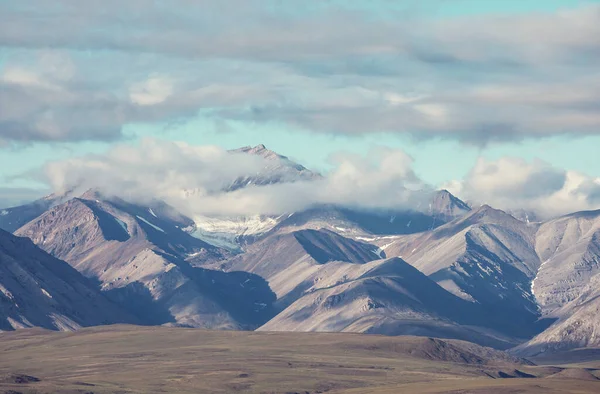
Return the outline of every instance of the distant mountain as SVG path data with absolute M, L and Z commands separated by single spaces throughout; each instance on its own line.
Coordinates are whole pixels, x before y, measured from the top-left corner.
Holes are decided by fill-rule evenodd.
M 306 288 L 297 300 L 258 330 L 264 331 L 303 331 L 354 332 L 393 335 L 414 335 L 461 339 L 498 348 L 514 347 L 514 340 L 494 329 L 496 322 L 491 315 L 487 316 L 478 306 L 452 295 L 416 269 L 399 258 L 385 260 L 379 260 L 363 264 L 333 264 L 332 268 L 320 270 L 317 280 L 306 283 Z
M 245 154 L 259 157 L 263 159 L 264 167 L 256 173 L 231 180 L 231 183 L 222 191 L 231 192 L 247 187 L 264 186 L 279 183 L 285 183 L 303 181 L 308 181 L 321 178 L 320 174 L 309 170 L 303 166 L 294 162 L 287 157 L 267 149 L 264 145 L 261 144 L 253 147 L 248 146 L 228 151 L 233 154 Z M 192 196 L 200 192 L 194 189 L 184 190 L 184 195 Z
M 27 204 L 15 207 L 0 209 L 0 229 L 10 232 L 13 232 L 30 221 L 38 217 L 50 208 L 67 200 L 71 197 L 70 193 L 64 194 L 52 194 Z
M 51 256 L 37 247 L 28 238 L 19 238 L 0 229 L 0 331 L 36 326 L 55 330 L 72 330 L 87 326 L 120 323 L 138 323 L 139 321 L 112 302 L 97 290 L 95 283 L 87 279 L 66 263 Z
M 300 230 L 269 237 L 262 241 L 250 246 L 246 252 L 228 260 L 214 263 L 213 268 L 230 272 L 241 271 L 250 272 L 260 276 L 269 282 L 271 288 L 277 296 L 276 306 L 279 311 L 296 300 L 302 293 L 316 281 L 323 277 L 344 276 L 342 271 L 336 273 L 329 271 L 334 267 L 338 267 L 340 262 L 352 265 L 361 264 L 382 258 L 376 246 L 352 240 L 327 230 Z
M 600 210 L 576 213 L 548 221 L 540 226 L 536 239 L 536 249 L 542 261 L 540 268 L 532 284 L 532 289 L 543 315 L 558 319 L 551 327 L 520 348 L 523 353 L 535 355 L 543 352 L 558 351 L 590 346 L 595 347 L 600 346 L 600 306 Z
M 273 229 L 277 232 L 288 231 L 289 229 L 308 228 L 316 229 L 325 228 L 348 235 L 357 235 L 410 234 L 429 230 L 436 227 L 436 219 L 432 216 L 421 212 L 404 210 L 399 211 L 393 210 L 360 210 L 336 206 L 323 206 L 296 213 L 284 219 Z M 438 225 L 445 223 L 440 218 Z
M 31 238 L 36 244 L 53 255 L 66 261 L 84 275 L 99 282 L 103 291 L 146 324 L 173 324 L 196 327 L 219 328 L 249 328 L 267 320 L 270 316 L 270 306 L 274 297 L 263 279 L 248 273 L 236 273 L 228 274 L 192 267 L 184 259 L 192 257 L 207 260 L 225 258 L 227 252 L 192 237 L 181 229 L 190 224 L 190 220 L 173 212 L 168 206 L 160 205 L 154 208 L 132 204 L 116 198 L 106 198 L 96 192 L 89 192 L 79 198 L 75 198 L 53 208 L 18 230 L 17 234 Z
M 537 227 L 518 220 L 506 213 L 487 206 L 483 206 L 469 214 L 428 232 L 379 242 L 386 242 L 385 251 L 388 256 L 400 256 L 450 292 L 466 300 L 477 303 L 490 309 L 499 316 L 504 316 L 507 323 L 519 321 L 513 325 L 513 334 L 526 338 L 538 332 L 544 323 L 538 323 L 540 312 L 531 289 L 531 284 L 536 275 L 540 262 L 535 250 L 535 238 Z
M 320 206 L 297 212 L 275 216 L 261 216 L 230 218 L 203 218 L 197 220 L 194 235 L 212 244 L 236 250 L 273 235 L 304 229 L 328 229 L 348 237 L 411 234 L 429 231 L 470 212 L 470 208 L 463 202 L 443 189 L 431 195 L 425 193 L 423 198 L 430 198 L 422 203 L 423 210 L 364 210 L 332 205 Z
M 322 177 L 319 174 L 311 171 L 299 164 L 294 162 L 287 157 L 279 154 L 266 148 L 262 143 L 254 147 L 248 146 L 229 151 L 235 153 L 242 153 L 262 157 L 265 161 L 266 165 L 260 172 L 252 176 L 236 179 L 229 188 L 230 191 L 253 185 L 264 185 L 287 182 L 294 182 L 304 180 L 311 180 Z
M 513 346 L 520 341 L 502 332 L 505 327 L 477 305 L 454 296 L 400 259 L 387 259 L 384 251 L 375 245 L 347 238 L 328 230 L 304 229 L 270 236 L 261 241 L 249 246 L 246 252 L 225 261 L 213 263 L 212 268 L 229 272 L 244 271 L 256 274 L 268 281 L 277 298 L 275 305 L 277 315 L 260 330 L 293 331 L 339 331 L 381 333 L 393 335 L 405 334 L 467 339 L 482 344 L 504 348 Z
M 485 205 L 474 208 L 445 190 L 423 193 L 421 203 L 413 209 L 364 210 L 353 207 L 325 205 L 274 216 L 258 215 L 243 217 L 187 217 L 159 200 L 137 204 L 91 190 L 81 195 L 53 195 L 24 206 L 0 210 L 0 227 L 32 239 L 37 246 L 70 265 L 99 286 L 104 296 L 142 324 L 163 324 L 224 329 L 373 332 L 392 335 L 409 334 L 465 339 L 501 348 L 519 345 L 514 351 L 532 355 L 600 345 L 600 221 L 600 211 L 580 212 L 542 222 L 527 210 L 501 211 Z M 254 175 L 233 181 L 227 191 L 286 182 L 311 181 L 321 176 L 261 145 L 237 149 L 232 153 L 256 155 L 265 159 L 265 168 Z M 58 323 L 38 316 L 48 316 L 46 303 L 35 300 L 38 310 L 31 306 L 31 318 L 14 313 L 16 303 L 2 312 L 12 320 L 5 327 L 36 325 L 54 328 L 66 328 L 95 323 L 63 312 Z M 41 292 L 33 287 L 18 294 Z M 111 312 L 102 321 L 116 316 Z
M 591 212 L 580 212 L 545 222 L 539 228 L 536 238 L 536 250 L 542 262 L 533 285 L 533 290 L 537 300 L 544 314 L 551 316 L 564 314 L 572 302 L 584 295 L 597 290 L 594 281 L 600 279 L 600 210 Z
M 393 209 L 381 210 L 363 210 L 340 206 L 318 206 L 304 211 L 272 216 L 263 216 L 216 218 L 203 217 L 197 218 L 193 232 L 195 236 L 215 245 L 222 246 L 235 250 L 271 234 L 300 229 L 316 229 L 325 228 L 348 235 L 389 234 L 410 234 L 430 230 L 469 212 L 469 206 L 446 190 L 440 190 L 432 195 L 424 194 L 424 200 L 420 210 Z M 310 170 L 284 156 L 270 150 L 261 144 L 254 147 L 247 146 L 230 152 L 250 154 L 263 157 L 267 163 L 264 169 L 254 176 L 237 179 L 228 190 L 233 191 L 244 187 L 261 186 L 277 183 L 317 180 L 321 175 Z
M 466 215 L 472 210 L 471 207 L 448 191 L 444 189 L 435 193 L 430 204 L 428 213 L 435 216 L 444 222 L 448 222 L 462 216 Z

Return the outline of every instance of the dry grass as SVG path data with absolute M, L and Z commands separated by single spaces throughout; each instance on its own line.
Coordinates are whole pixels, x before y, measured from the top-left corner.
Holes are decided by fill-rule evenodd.
M 596 393 L 600 392 L 600 381 L 546 377 L 559 371 L 555 368 L 507 365 L 473 365 L 447 362 L 431 359 L 423 348 L 424 338 L 367 336 L 354 334 L 234 332 L 158 327 L 113 326 L 83 330 L 76 333 L 58 333 L 35 329 L 0 334 L 0 392 L 43 393 L 277 393 L 513 393 Z M 515 369 L 540 378 L 494 379 L 500 371 L 510 375 Z M 34 377 L 41 380 L 27 382 L 27 377 Z

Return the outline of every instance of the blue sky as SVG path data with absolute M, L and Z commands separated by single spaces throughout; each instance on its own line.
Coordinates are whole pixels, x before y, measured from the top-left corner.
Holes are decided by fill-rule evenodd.
M 210 2 L 132 0 L 124 5 L 117 0 L 80 2 L 72 0 L 19 2 L 0 0 L 0 119 L 0 190 L 18 190 L 27 197 L 51 186 L 43 170 L 46 163 L 110 151 L 117 144 L 133 144 L 145 137 L 230 148 L 261 143 L 323 173 L 335 168 L 329 157 L 338 151 L 365 154 L 378 146 L 402 149 L 414 159 L 413 169 L 423 181 L 439 187 L 453 181 L 466 185 L 480 160 L 492 163 L 503 158 L 525 159 L 528 164 L 540 159 L 552 171 L 581 173 L 592 180 L 600 176 L 600 162 L 596 152 L 600 142 L 599 89 L 600 1 L 570 0 L 440 0 L 395 2 L 383 1 L 273 2 L 269 0 Z

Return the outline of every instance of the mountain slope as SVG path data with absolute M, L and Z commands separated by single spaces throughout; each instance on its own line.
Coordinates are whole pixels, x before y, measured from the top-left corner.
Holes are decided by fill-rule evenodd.
M 471 212 L 471 207 L 448 191 L 444 189 L 435 193 L 431 201 L 430 206 L 429 213 L 435 215 L 444 222 L 448 222 Z
M 417 270 L 400 259 L 385 259 L 385 252 L 371 244 L 356 241 L 327 230 L 300 230 L 271 236 L 250 246 L 245 253 L 210 266 L 229 272 L 246 271 L 259 275 L 265 279 L 277 296 L 275 307 L 278 314 L 263 326 L 261 330 L 288 331 L 341 331 L 378 333 L 395 335 L 404 334 L 457 338 L 502 348 L 512 347 L 521 341 L 501 332 L 511 332 L 512 325 L 499 320 L 478 305 L 461 299 L 449 293 Z
M 326 228 L 332 231 L 338 232 L 348 236 L 364 236 L 399 235 L 411 234 L 429 231 L 470 212 L 470 208 L 463 202 L 445 190 L 441 190 L 432 195 L 424 194 L 424 205 L 428 203 L 429 207 L 424 210 L 393 209 L 383 210 L 361 210 L 338 206 L 322 206 L 295 213 L 283 218 L 273 229 L 270 233 L 309 228 L 314 229 Z
M 192 237 L 180 229 L 188 222 L 175 214 L 163 215 L 163 211 L 128 203 L 119 199 L 106 199 L 96 193 L 89 193 L 55 207 L 17 231 L 17 234 L 29 237 L 42 248 L 57 257 L 63 259 L 86 276 L 100 282 L 103 291 L 110 297 L 134 313 L 146 324 L 162 324 L 169 323 L 188 326 L 214 328 L 246 328 L 262 323 L 271 315 L 270 308 L 273 296 L 263 279 L 248 273 L 238 273 L 226 274 L 192 267 L 183 259 L 193 256 L 199 260 L 221 259 L 223 251 Z
M 404 209 L 364 210 L 332 205 L 315 207 L 299 212 L 289 213 L 276 216 L 262 216 L 215 218 L 201 217 L 195 218 L 194 236 L 216 245 L 228 247 L 233 250 L 238 250 L 248 244 L 272 234 L 303 229 L 319 229 L 324 228 L 347 235 L 370 235 L 411 234 L 430 230 L 469 212 L 471 207 L 444 189 L 432 194 L 423 193 L 423 209 L 410 210 Z M 285 157 L 267 149 L 263 144 L 253 147 L 244 147 L 231 152 L 248 154 L 263 157 L 266 162 L 265 168 L 256 175 L 235 180 L 228 190 L 234 190 L 245 187 L 258 187 L 275 183 L 309 181 L 321 178 L 319 174 L 311 171 Z
M 547 329 L 529 341 L 521 345 L 514 349 L 514 353 L 530 356 L 538 356 L 546 353 L 550 353 L 590 347 L 600 348 L 600 292 L 596 292 L 594 297 L 585 301 L 583 299 L 574 301 L 575 305 L 564 315 L 560 319 Z M 600 285 L 596 280 L 596 285 Z
M 307 169 L 306 167 L 294 162 L 287 157 L 279 154 L 266 148 L 263 144 L 252 147 L 248 146 L 230 151 L 230 152 L 247 154 L 257 156 L 265 159 L 265 166 L 259 173 L 252 176 L 236 179 L 228 189 L 230 191 L 236 190 L 248 186 L 262 186 L 276 183 L 293 182 L 304 180 L 311 180 L 319 178 L 320 175 Z
M 381 258 L 375 246 L 351 240 L 335 233 L 325 230 L 301 230 L 270 237 L 249 247 L 246 253 L 234 257 L 226 261 L 214 263 L 213 267 L 227 272 L 240 271 L 249 272 L 260 276 L 269 282 L 271 288 L 277 296 L 277 308 L 282 309 L 298 298 L 305 289 L 321 278 L 343 277 L 345 270 L 358 265 Z
M 30 221 L 38 217 L 50 208 L 63 202 L 69 199 L 70 193 L 62 195 L 52 194 L 27 204 L 10 208 L 0 209 L 0 229 L 7 231 L 12 233 Z
M 515 333 L 525 338 L 537 333 L 542 327 L 536 322 L 540 315 L 535 298 L 531 292 L 531 284 L 537 272 L 540 262 L 535 250 L 535 235 L 537 227 L 522 222 L 503 212 L 486 205 L 467 215 L 440 227 L 430 232 L 397 238 L 386 244 L 385 251 L 388 256 L 400 256 L 449 291 L 462 298 L 477 303 L 493 310 L 508 321 L 518 319 L 520 323 L 515 325 Z
M 50 329 L 71 330 L 86 326 L 119 323 L 137 323 L 136 319 L 129 315 L 99 292 L 93 282 L 85 278 L 66 263 L 51 256 L 34 245 L 29 239 L 16 237 L 0 229 L 0 330 L 9 330 L 19 328 L 37 326 Z
M 549 221 L 541 225 L 536 237 L 536 248 L 543 262 L 532 284 L 532 290 L 539 304 L 543 315 L 559 319 L 550 327 L 516 350 L 525 354 L 537 355 L 541 353 L 559 351 L 585 347 L 600 347 L 600 211 L 576 213 Z
M 542 263 L 533 285 L 533 291 L 545 315 L 563 314 L 565 306 L 585 293 L 596 289 L 590 285 L 596 275 L 600 274 L 600 211 L 593 212 L 581 212 L 565 216 L 542 224 L 536 236 L 536 249 Z
M 416 335 L 469 340 L 476 343 L 503 348 L 511 347 L 515 342 L 494 330 L 497 325 L 492 316 L 487 314 L 476 305 L 461 299 L 449 293 L 410 265 L 398 258 L 386 259 L 346 268 L 343 276 L 323 275 L 320 280 L 312 283 L 296 301 L 259 329 L 263 331 L 316 331 L 373 333 L 391 335 Z

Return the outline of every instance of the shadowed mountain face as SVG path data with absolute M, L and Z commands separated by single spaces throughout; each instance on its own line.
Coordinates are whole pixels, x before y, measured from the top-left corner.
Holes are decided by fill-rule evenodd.
M 399 239 L 385 249 L 388 256 L 400 256 L 434 280 L 447 290 L 462 298 L 484 305 L 497 313 L 523 322 L 524 336 L 532 335 L 538 328 L 536 322 L 540 315 L 530 286 L 540 264 L 535 249 L 535 226 L 530 226 L 501 211 L 496 210 L 484 205 L 476 211 L 429 232 Z
M 263 279 L 249 273 L 224 274 L 191 267 L 184 259 L 190 257 L 207 260 L 224 258 L 227 253 L 190 236 L 180 229 L 190 221 L 170 213 L 166 207 L 157 210 L 128 203 L 118 199 L 104 199 L 99 194 L 89 193 L 80 198 L 76 198 L 55 207 L 20 229 L 17 233 L 29 237 L 44 250 L 66 261 L 86 276 L 98 281 L 107 295 L 133 313 L 145 324 L 160 324 L 169 323 L 187 326 L 213 328 L 249 328 L 264 323 L 270 316 L 274 296 Z
M 0 229 L 0 330 L 9 330 L 19 328 L 37 326 L 50 329 L 71 330 L 86 326 L 120 323 L 138 323 L 139 321 L 112 302 L 97 290 L 95 283 L 87 279 L 66 263 L 51 256 L 34 245 L 29 239 L 16 237 Z

